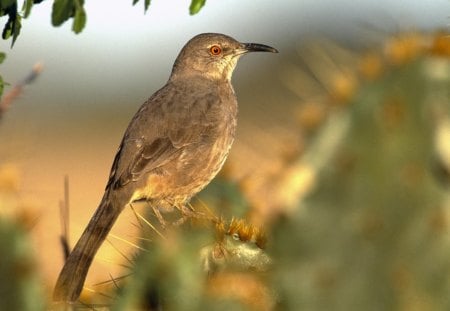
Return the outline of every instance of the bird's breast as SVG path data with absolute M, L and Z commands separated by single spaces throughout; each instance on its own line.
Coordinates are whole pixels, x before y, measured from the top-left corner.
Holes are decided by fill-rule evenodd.
M 197 137 L 196 142 L 184 147 L 178 162 L 176 172 L 185 172 L 185 174 L 177 174 L 177 186 L 179 193 L 186 193 L 189 198 L 200 191 L 215 177 L 222 167 L 228 155 L 235 137 L 237 110 L 237 103 L 232 89 L 225 99 L 216 98 L 212 100 L 212 104 L 205 104 L 203 114 L 192 116 L 194 119 L 198 117 L 198 122 L 204 125 L 202 133 Z

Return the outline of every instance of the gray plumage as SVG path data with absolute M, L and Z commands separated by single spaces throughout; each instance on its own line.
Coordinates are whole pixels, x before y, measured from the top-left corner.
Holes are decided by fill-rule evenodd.
M 155 208 L 162 210 L 180 208 L 211 181 L 223 165 L 235 136 L 237 109 L 237 101 L 230 80 L 238 59 L 244 53 L 254 51 L 278 52 L 273 48 L 258 44 L 243 44 L 228 36 L 213 33 L 199 35 L 193 38 L 183 47 L 174 64 L 171 76 L 166 85 L 149 98 L 140 108 L 131 121 L 125 133 L 114 160 L 105 193 L 99 206 L 67 260 L 59 276 L 54 293 L 54 301 L 75 302 L 81 293 L 88 270 L 97 251 L 105 239 L 120 213 L 129 203 L 139 200 L 146 200 Z

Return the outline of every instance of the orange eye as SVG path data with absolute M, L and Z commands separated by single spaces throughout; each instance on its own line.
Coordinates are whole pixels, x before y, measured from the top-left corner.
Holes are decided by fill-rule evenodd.
M 222 50 L 220 46 L 216 45 L 214 45 L 210 47 L 210 53 L 213 55 L 217 55 L 221 54 Z

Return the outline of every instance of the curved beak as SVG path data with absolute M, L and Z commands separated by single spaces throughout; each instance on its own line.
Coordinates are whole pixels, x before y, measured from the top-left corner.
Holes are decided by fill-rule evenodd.
M 263 44 L 253 43 L 243 43 L 242 46 L 243 50 L 245 50 L 245 52 L 265 52 L 278 53 L 278 50 L 274 48 Z

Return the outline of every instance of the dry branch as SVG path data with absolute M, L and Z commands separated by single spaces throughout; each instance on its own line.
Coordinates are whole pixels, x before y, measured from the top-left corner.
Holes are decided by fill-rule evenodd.
M 43 64 L 38 61 L 33 67 L 30 73 L 23 79 L 15 85 L 13 87 L 8 93 L 6 93 L 0 101 L 0 120 L 4 114 L 9 108 L 12 104 L 15 99 L 23 92 L 23 88 L 28 84 L 31 84 L 38 76 L 42 72 L 43 68 Z

